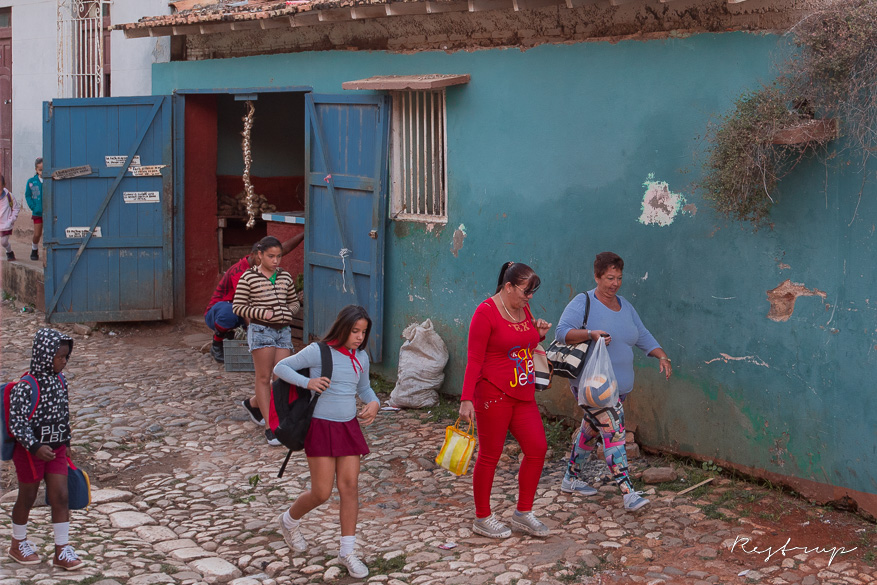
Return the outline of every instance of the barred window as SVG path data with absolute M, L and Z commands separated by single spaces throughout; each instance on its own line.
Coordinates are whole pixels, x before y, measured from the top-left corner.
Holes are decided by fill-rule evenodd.
M 422 91 L 391 91 L 392 101 L 391 183 L 391 219 L 439 223 L 447 223 L 447 155 L 445 89 Z
M 59 97 L 109 97 L 109 32 L 111 0 L 58 0 L 58 75 Z

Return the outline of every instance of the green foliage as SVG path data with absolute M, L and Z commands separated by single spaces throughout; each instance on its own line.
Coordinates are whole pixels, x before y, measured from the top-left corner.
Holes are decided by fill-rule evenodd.
M 869 157 L 877 151 L 877 133 L 873 130 L 877 115 L 877 3 L 872 0 L 839 0 L 813 12 L 792 28 L 790 33 L 799 50 L 783 65 L 780 77 L 770 85 L 741 95 L 730 112 L 721 117 L 708 131 L 707 159 L 704 165 L 704 179 L 697 185 L 719 214 L 731 219 L 750 222 L 755 228 L 768 223 L 770 209 L 776 203 L 777 183 L 801 161 L 805 153 L 833 138 L 828 134 L 803 136 L 798 144 L 780 145 L 772 143 L 778 131 L 798 127 L 811 121 L 813 117 L 838 119 L 851 145 L 858 148 L 863 167 Z
M 551 459 L 559 459 L 566 455 L 570 450 L 573 431 L 572 427 L 563 419 L 546 419 L 544 423 L 548 445 L 548 448 L 552 455 Z
M 407 558 L 405 554 L 401 554 L 388 560 L 381 556 L 371 563 L 369 565 L 370 575 L 387 575 L 394 573 L 401 572 L 407 563 Z
M 704 470 L 716 473 L 722 473 L 723 468 L 717 465 L 711 460 L 702 462 L 702 467 Z
M 372 388 L 377 394 L 388 395 L 393 389 L 395 387 L 394 383 L 387 380 L 379 374 L 370 372 L 370 380 Z
M 261 479 L 258 473 L 248 478 L 248 482 L 251 488 L 251 490 L 255 489 L 259 483 Z
M 16 296 L 4 290 L 2 292 L 2 300 L 4 301 L 8 301 L 15 302 L 16 300 Z
M 734 110 L 722 117 L 718 125 L 711 129 L 709 136 L 708 160 L 705 165 L 705 175 L 699 186 L 707 200 L 711 201 L 717 212 L 731 219 L 751 222 L 755 228 L 765 223 L 775 200 L 773 196 L 780 177 L 791 170 L 799 160 L 806 145 L 782 146 L 772 144 L 773 138 L 780 129 L 791 127 L 801 120 L 801 116 L 790 109 L 782 87 L 778 83 L 753 92 L 748 92 L 737 99 Z

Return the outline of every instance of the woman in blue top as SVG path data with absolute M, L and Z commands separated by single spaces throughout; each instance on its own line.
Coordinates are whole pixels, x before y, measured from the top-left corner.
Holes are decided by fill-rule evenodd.
M 379 408 L 379 401 L 369 382 L 369 362 L 366 350 L 372 323 L 364 307 L 350 305 L 341 310 L 323 341 L 331 347 L 333 370 L 331 379 L 321 376 L 321 356 L 319 344 L 313 343 L 297 353 L 280 361 L 274 368 L 274 374 L 288 383 L 320 393 L 304 446 L 311 477 L 311 489 L 299 496 L 292 506 L 279 517 L 281 531 L 287 544 L 298 553 L 307 550 L 307 543 L 301 533 L 300 520 L 306 513 L 327 501 L 336 480 L 341 501 L 340 508 L 341 539 L 339 559 L 347 568 L 351 576 L 361 579 L 368 576 L 368 569 L 354 553 L 356 539 L 355 534 L 358 512 L 358 480 L 361 456 L 370 453 L 359 424 L 368 425 L 374 421 Z M 357 395 L 366 405 L 357 413 Z M 309 367 L 310 379 L 296 372 Z
M 574 440 L 566 473 L 561 484 L 562 492 L 594 495 L 598 491 L 579 478 L 579 464 L 589 458 L 598 438 L 602 439 L 606 463 L 622 492 L 624 508 L 635 511 L 650 502 L 634 490 L 629 477 L 625 443 L 624 413 L 622 403 L 634 386 L 633 349 L 635 345 L 648 355 L 659 359 L 661 372 L 669 379 L 672 373 L 671 360 L 643 324 L 637 312 L 627 300 L 617 294 L 622 282 L 623 261 L 616 253 L 604 252 L 597 255 L 594 263 L 595 289 L 578 295 L 567 305 L 556 327 L 556 341 L 572 345 L 588 340 L 595 341 L 603 335 L 617 381 L 620 400 L 617 406 L 609 408 L 593 408 L 583 405 L 584 415 L 581 427 Z M 590 299 L 590 310 L 585 324 L 587 294 Z M 577 388 L 571 386 L 573 394 L 577 396 Z

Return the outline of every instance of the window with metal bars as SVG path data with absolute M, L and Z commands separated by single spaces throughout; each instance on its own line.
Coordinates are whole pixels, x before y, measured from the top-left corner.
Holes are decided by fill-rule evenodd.
M 391 219 L 441 223 L 447 223 L 447 154 L 445 90 L 391 92 L 392 99 L 391 186 Z
M 58 75 L 59 97 L 105 97 L 109 95 L 109 39 L 110 7 L 112 0 L 58 0 Z

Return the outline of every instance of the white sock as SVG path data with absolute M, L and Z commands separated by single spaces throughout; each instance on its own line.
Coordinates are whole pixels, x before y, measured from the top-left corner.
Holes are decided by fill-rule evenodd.
M 27 536 L 27 524 L 21 525 L 15 524 L 13 521 L 12 526 L 12 535 L 13 539 L 20 541 L 26 540 Z
M 356 541 L 356 536 L 355 535 L 351 536 L 341 536 L 340 541 L 340 549 L 339 556 L 344 557 L 349 555 L 354 552 Z
M 12 247 L 9 241 L 9 236 L 0 236 L 0 244 L 7 252 L 11 252 L 12 251 Z
M 281 520 L 284 526 L 289 530 L 293 530 L 300 526 L 300 520 L 293 519 L 290 515 L 288 509 L 282 516 Z
M 37 244 L 33 244 L 32 242 L 32 251 L 38 251 L 39 248 Z
M 70 522 L 63 522 L 61 523 L 53 523 L 54 538 L 56 546 L 61 546 L 69 544 L 69 532 Z

